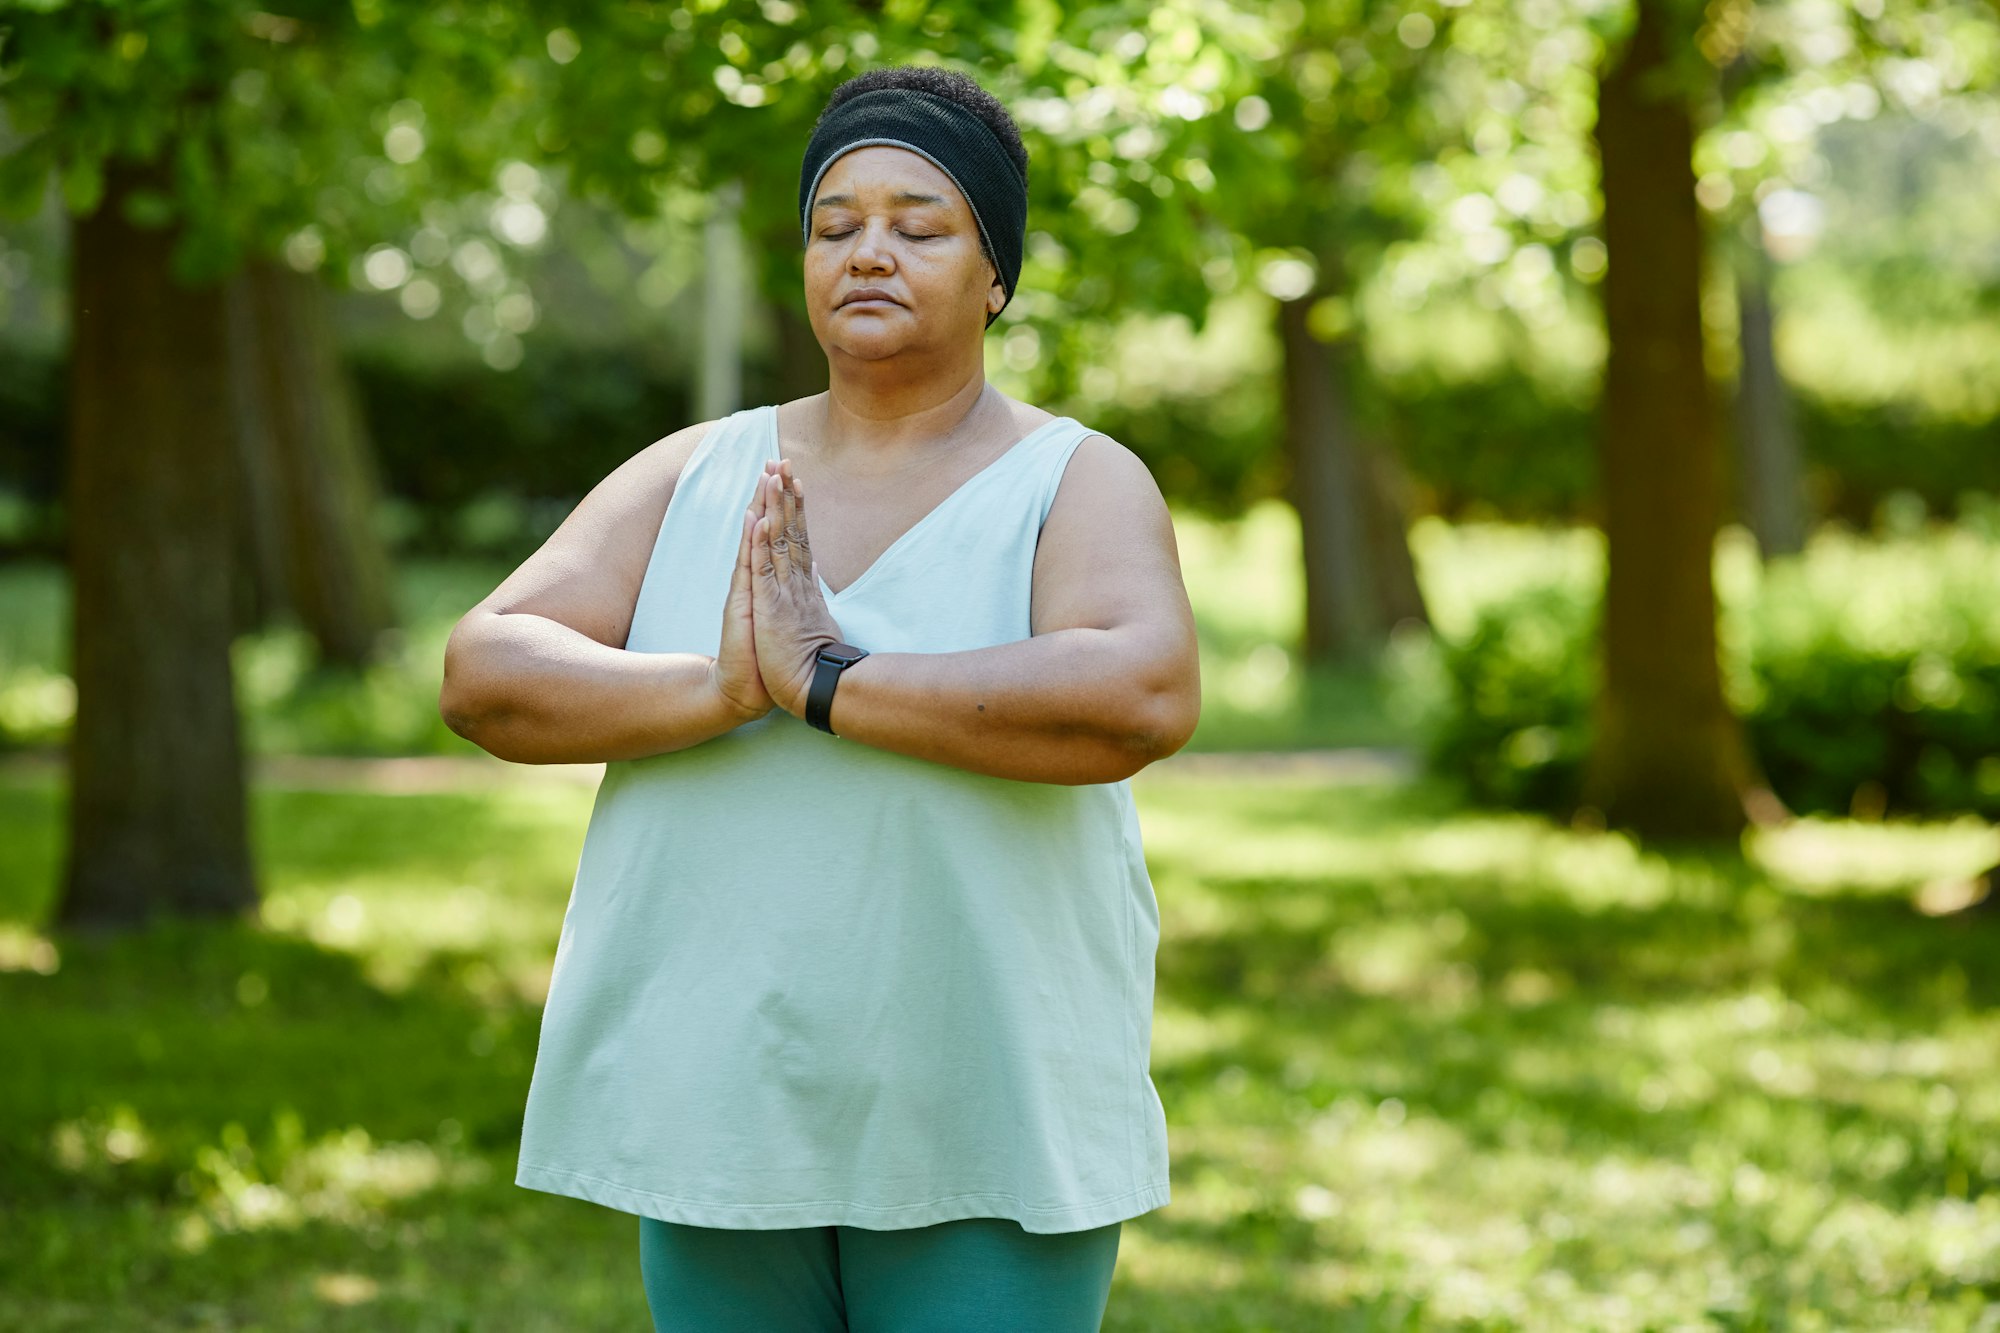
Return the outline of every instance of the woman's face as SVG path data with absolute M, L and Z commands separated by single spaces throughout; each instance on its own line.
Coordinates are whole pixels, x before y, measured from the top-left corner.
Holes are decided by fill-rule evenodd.
M 810 231 L 804 257 L 804 286 L 810 321 L 821 346 L 871 361 L 908 350 L 980 342 L 989 313 L 1006 303 L 998 271 L 982 250 L 979 229 L 970 207 L 949 176 L 920 154 L 892 146 L 872 145 L 841 154 L 821 177 L 810 213 Z M 847 295 L 861 288 L 880 288 L 890 299 L 843 304 Z

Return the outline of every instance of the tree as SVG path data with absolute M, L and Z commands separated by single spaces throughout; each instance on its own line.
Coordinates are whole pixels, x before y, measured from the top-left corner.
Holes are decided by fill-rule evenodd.
M 363 658 L 389 613 L 381 553 L 369 545 L 371 487 L 351 407 L 336 391 L 324 321 L 297 318 L 307 298 L 300 282 L 263 264 L 306 224 L 351 241 L 374 222 L 334 180 L 374 130 L 368 120 L 383 90 L 459 91 L 503 128 L 515 103 L 478 78 L 523 46 L 506 16 L 429 7 L 407 27 L 379 28 L 379 6 L 328 6 L 291 18 L 227 0 L 180 0 L 139 13 L 117 3 L 50 4 L 12 13 L 0 35 L 0 87 L 21 142 L 0 163 L 0 207 L 20 216 L 35 208 L 52 175 L 73 218 L 70 476 L 71 653 L 78 703 L 71 741 L 71 808 L 57 920 L 68 926 L 133 926 L 156 914 L 241 915 L 258 901 L 247 840 L 241 750 L 230 669 L 239 551 L 261 551 L 258 602 L 289 599 L 341 659 Z M 490 174 L 493 142 L 473 132 L 459 161 Z M 439 183 L 465 185 L 467 172 L 445 170 Z M 247 513 L 281 517 L 246 530 Z
M 1722 694 L 1717 649 L 1712 547 L 1719 519 L 1721 464 L 1717 423 L 1705 363 L 1700 307 L 1704 246 L 1692 165 L 1695 134 L 1689 78 L 1695 48 L 1675 0 L 1638 0 L 1634 28 L 1600 76 L 1596 140 L 1601 158 L 1604 238 L 1610 256 L 1602 297 L 1609 343 L 1600 414 L 1600 463 L 1608 562 L 1601 646 L 1603 671 L 1583 797 L 1611 823 L 1655 836 L 1733 837 L 1746 822 L 1746 797 L 1761 784 L 1740 726 Z
M 244 780 L 229 666 L 234 494 L 216 481 L 232 474 L 226 310 L 221 284 L 178 282 L 169 263 L 177 234 L 132 223 L 127 208 L 136 195 L 161 187 L 161 169 L 115 164 L 106 172 L 106 203 L 75 225 L 71 280 L 72 380 L 69 467 L 72 666 L 78 706 L 70 748 L 68 851 L 57 921 L 66 926 L 135 923 L 162 908 L 190 914 L 236 914 L 254 907 L 256 894 L 245 829 Z
M 278 261 L 255 257 L 227 282 L 229 359 L 239 487 L 233 511 L 243 531 L 238 543 L 242 582 L 238 631 L 289 613 L 313 635 L 320 661 L 358 668 L 378 657 L 382 633 L 395 625 L 390 562 L 374 521 L 382 487 L 354 386 L 339 356 L 324 282 Z

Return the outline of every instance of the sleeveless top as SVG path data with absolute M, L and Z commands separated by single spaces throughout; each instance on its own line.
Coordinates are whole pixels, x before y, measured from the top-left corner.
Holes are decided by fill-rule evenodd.
M 1010 1218 L 1036 1234 L 1095 1229 L 1170 1202 L 1165 1116 L 1148 1070 L 1159 918 L 1129 783 L 1063 785 L 992 777 L 834 737 L 780 708 L 693 747 L 605 766 L 558 941 L 526 1107 L 516 1184 L 666 1221 L 739 1230 L 844 1225 L 891 1231 L 974 1217 Z M 819 583 L 844 640 L 878 652 L 956 653 L 1028 638 L 1035 544 L 1072 451 L 1091 429 L 1063 416 L 1041 425 L 957 489 L 838 594 Z M 780 458 L 775 405 L 724 417 L 694 449 L 670 497 L 636 604 L 627 650 L 715 654 L 743 519 L 766 461 Z

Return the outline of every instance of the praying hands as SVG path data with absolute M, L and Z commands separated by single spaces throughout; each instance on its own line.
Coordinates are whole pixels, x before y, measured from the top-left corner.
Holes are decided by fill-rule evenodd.
M 842 641 L 841 632 L 821 593 L 807 535 L 802 483 L 790 474 L 789 460 L 767 461 L 751 504 L 746 511 L 714 671 L 718 690 L 748 721 L 760 717 L 776 705 L 802 719 L 819 649 Z

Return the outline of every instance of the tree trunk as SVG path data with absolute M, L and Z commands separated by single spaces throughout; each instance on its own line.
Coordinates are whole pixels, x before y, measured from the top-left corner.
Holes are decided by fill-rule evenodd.
M 171 231 L 136 228 L 123 218 L 123 199 L 137 185 L 162 186 L 157 169 L 109 164 L 104 199 L 96 214 L 73 223 L 70 292 L 72 335 L 68 495 L 72 594 L 71 661 L 78 701 L 71 739 L 67 845 L 57 922 L 64 927 L 115 928 L 142 924 L 151 915 L 229 916 L 254 914 L 258 897 L 247 839 L 245 782 L 231 672 L 232 504 L 227 478 L 233 471 L 223 288 L 185 285 L 170 272 Z
M 242 477 L 239 511 L 245 519 L 241 548 L 249 586 L 238 600 L 257 625 L 279 612 L 290 613 L 313 634 L 322 660 L 357 668 L 377 658 L 383 633 L 396 625 L 389 559 L 375 523 L 381 486 L 354 389 L 340 359 L 325 290 L 318 280 L 270 259 L 251 260 L 230 282 L 228 295 L 235 436 Z
M 1367 505 L 1362 483 L 1366 473 L 1348 405 L 1343 351 L 1315 337 L 1307 321 L 1316 293 L 1296 300 L 1278 302 L 1279 331 L 1284 358 L 1285 442 L 1291 469 L 1290 499 L 1300 518 L 1305 584 L 1304 659 L 1309 668 L 1371 661 L 1386 628 L 1372 567 Z
M 1602 637 L 1603 687 L 1596 703 L 1596 742 L 1586 767 L 1583 801 L 1603 812 L 1605 822 L 1651 836 L 1725 838 L 1740 833 L 1756 777 L 1743 735 L 1722 694 L 1717 657 L 1713 556 L 1721 476 L 1716 417 L 1704 364 L 1700 309 L 1702 245 L 1692 166 L 1694 130 L 1688 97 L 1671 87 L 1663 0 L 1639 0 L 1637 27 L 1623 52 L 1601 77 L 1597 126 L 1609 267 L 1603 286 L 1609 348 L 1602 401 L 1600 452 L 1608 562 Z
M 1366 483 L 1362 491 L 1371 569 L 1375 582 L 1375 593 L 1384 624 L 1392 626 L 1408 621 L 1426 625 L 1430 623 L 1408 538 L 1409 508 L 1407 473 L 1392 450 L 1373 440 L 1358 440 Z
M 746 292 L 740 213 L 743 192 L 739 181 L 729 180 L 712 192 L 712 208 L 703 232 L 702 339 L 699 358 L 698 411 L 702 420 L 718 419 L 742 408 L 742 325 Z
M 1735 401 L 1739 472 L 1742 484 L 1742 511 L 1766 560 L 1802 551 L 1807 529 L 1800 448 L 1789 390 L 1777 363 L 1774 346 L 1774 320 L 1769 291 L 1769 260 L 1755 234 L 1755 214 L 1748 224 L 1751 234 L 1737 247 L 1735 268 L 1741 365 Z
M 795 299 L 767 301 L 767 308 L 775 331 L 776 361 L 774 376 L 779 401 L 789 401 L 827 391 L 829 384 L 829 369 L 824 349 L 819 344 L 807 315 Z

